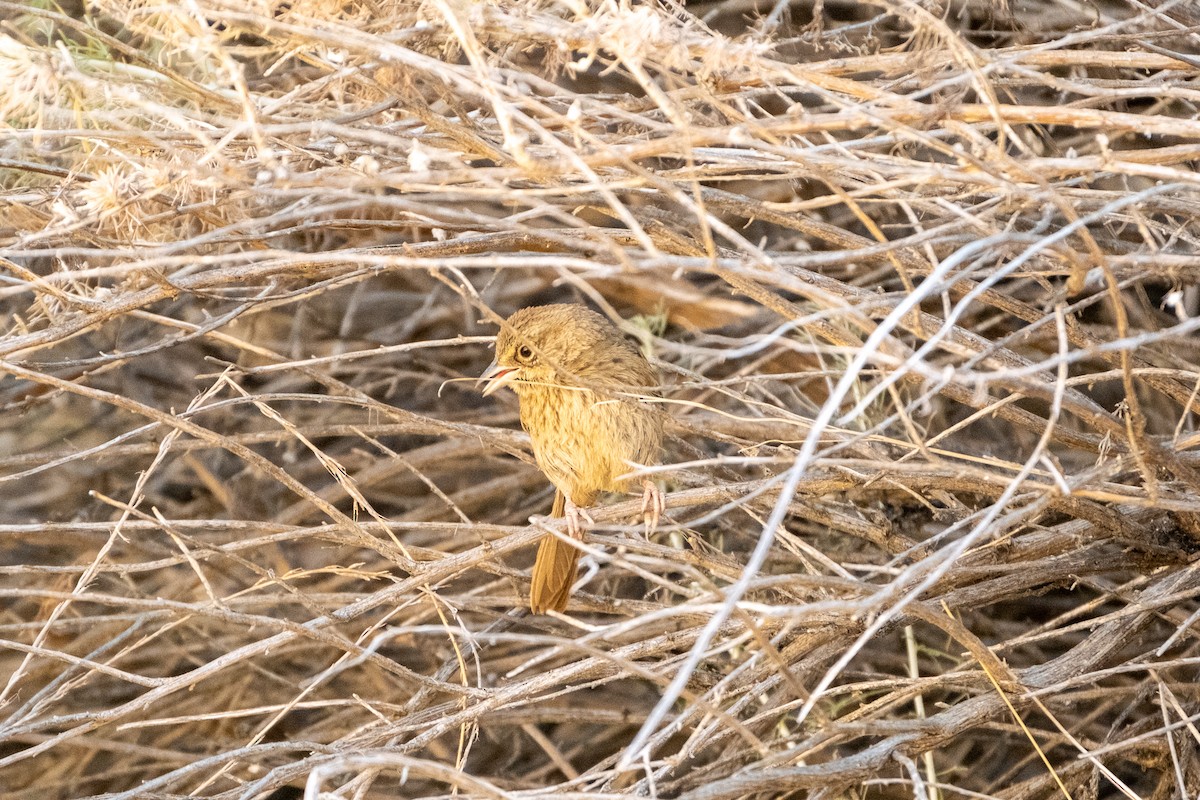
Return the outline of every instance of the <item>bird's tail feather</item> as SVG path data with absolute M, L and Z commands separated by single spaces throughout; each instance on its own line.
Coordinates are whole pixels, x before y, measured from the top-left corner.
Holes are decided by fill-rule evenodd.
M 581 550 L 553 535 L 546 535 L 540 542 L 531 578 L 530 608 L 533 613 L 544 613 L 551 610 L 561 612 L 566 609 L 572 585 L 575 579 Z M 556 491 L 551 517 L 563 517 L 565 510 L 565 497 L 561 491 Z

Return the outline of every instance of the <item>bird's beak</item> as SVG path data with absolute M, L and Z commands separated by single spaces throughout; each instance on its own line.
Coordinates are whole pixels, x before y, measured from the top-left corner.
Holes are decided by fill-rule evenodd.
M 476 383 L 477 389 L 483 382 L 488 384 L 482 388 L 482 395 L 487 396 L 517 379 L 519 370 L 514 367 L 502 367 L 494 360 L 481 375 Z

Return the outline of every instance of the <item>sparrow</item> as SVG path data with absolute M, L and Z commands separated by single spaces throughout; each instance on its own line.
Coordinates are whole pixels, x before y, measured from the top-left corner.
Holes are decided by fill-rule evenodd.
M 503 324 L 496 341 L 496 358 L 479 379 L 485 397 L 507 386 L 518 395 L 520 423 L 530 436 L 537 465 L 556 488 L 552 516 L 566 518 L 568 536 L 582 541 L 586 523 L 594 522 L 587 512 L 602 491 L 629 492 L 634 481 L 624 476 L 640 466 L 656 463 L 660 454 L 665 416 L 658 404 L 660 375 L 634 343 L 603 316 L 576 303 L 527 307 L 512 314 Z M 535 613 L 565 610 L 575 577 L 580 550 L 550 533 L 541 539 L 531 577 L 530 608 Z M 643 480 L 642 514 L 648 531 L 654 529 L 666 507 L 663 494 L 651 480 Z

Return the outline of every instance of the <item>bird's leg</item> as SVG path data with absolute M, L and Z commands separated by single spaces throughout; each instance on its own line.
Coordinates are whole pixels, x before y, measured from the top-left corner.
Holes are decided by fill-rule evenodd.
M 643 518 L 647 535 L 655 530 L 666 508 L 664 495 L 655 483 L 649 479 L 643 479 L 644 490 L 642 506 Z
M 590 525 L 595 523 L 585 509 L 578 506 L 567 496 L 565 502 L 564 515 L 567 522 L 567 532 L 572 538 L 582 541 L 586 530 L 584 522 Z

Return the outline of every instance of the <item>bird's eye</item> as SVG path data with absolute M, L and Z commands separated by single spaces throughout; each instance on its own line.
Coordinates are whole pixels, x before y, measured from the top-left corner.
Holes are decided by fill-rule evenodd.
M 529 361 L 533 356 L 533 350 L 527 345 L 520 345 L 516 352 L 518 359 L 524 361 Z

